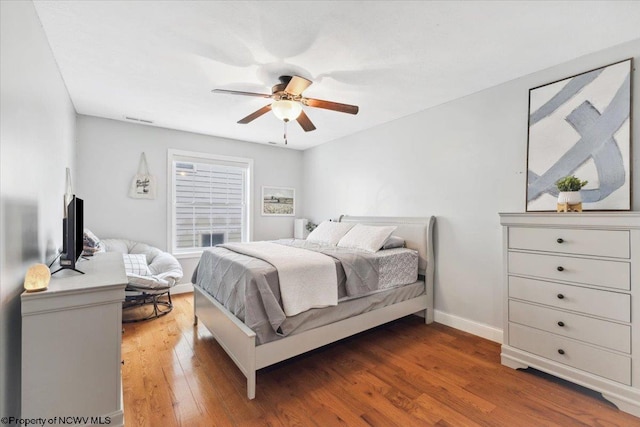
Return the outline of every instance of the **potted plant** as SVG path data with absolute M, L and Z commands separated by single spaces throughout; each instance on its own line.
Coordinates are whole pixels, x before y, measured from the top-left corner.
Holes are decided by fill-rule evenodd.
M 588 181 L 582 181 L 574 176 L 567 176 L 562 178 L 556 182 L 556 186 L 559 190 L 558 201 L 559 204 L 577 204 L 582 202 L 580 191 L 586 184 L 587 186 Z

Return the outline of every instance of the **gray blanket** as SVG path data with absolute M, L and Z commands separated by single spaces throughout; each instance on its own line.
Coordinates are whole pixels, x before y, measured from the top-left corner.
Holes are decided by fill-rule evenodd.
M 287 319 L 282 309 L 277 271 L 272 265 L 262 260 L 237 253 L 222 247 L 215 247 L 204 251 L 192 278 L 192 282 L 205 290 L 210 294 L 250 328 L 256 332 L 258 344 L 271 340 L 276 334 L 285 336 L 296 327 L 294 318 Z M 298 240 L 279 240 L 278 243 L 319 251 L 335 259 L 338 282 L 338 297 L 356 296 L 378 289 L 378 266 L 376 258 L 367 254 L 355 253 L 339 248 L 330 248 L 310 242 Z

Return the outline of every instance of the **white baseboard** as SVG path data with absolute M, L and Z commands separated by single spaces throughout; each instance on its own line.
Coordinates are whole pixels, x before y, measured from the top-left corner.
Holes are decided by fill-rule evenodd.
M 464 318 L 443 312 L 438 310 L 434 310 L 434 321 L 481 337 L 501 344 L 503 341 L 503 331 L 500 329 Z
M 187 293 L 193 292 L 193 287 L 192 283 L 182 283 L 175 285 L 171 290 L 171 294 L 176 295 L 176 294 Z

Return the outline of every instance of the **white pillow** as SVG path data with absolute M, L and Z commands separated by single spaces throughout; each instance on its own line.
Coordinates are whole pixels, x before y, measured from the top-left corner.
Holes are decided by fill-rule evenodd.
M 335 246 L 346 233 L 353 227 L 353 223 L 346 223 L 327 221 L 323 221 L 309 234 L 306 240 L 314 242 L 331 244 Z
M 129 274 L 141 276 L 150 276 L 151 272 L 148 267 L 145 254 L 123 254 L 124 264 L 126 272 L 129 276 Z
M 340 247 L 354 249 L 358 249 L 369 252 L 377 252 L 383 245 L 386 240 L 397 227 L 395 226 L 369 226 L 360 224 L 356 224 L 339 242 L 336 246 Z
M 406 246 L 406 241 L 402 238 L 397 236 L 391 235 L 386 240 L 383 244 L 382 249 L 386 249 L 403 248 Z

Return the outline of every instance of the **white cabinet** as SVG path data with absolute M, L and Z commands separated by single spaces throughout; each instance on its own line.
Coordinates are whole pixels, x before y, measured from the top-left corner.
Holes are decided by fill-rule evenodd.
M 623 212 L 609 213 L 585 212 L 581 213 L 500 213 L 503 228 L 504 262 L 504 336 L 501 354 L 502 364 L 514 368 L 532 367 L 600 392 L 621 410 L 640 417 L 640 212 Z
M 76 417 L 76 424 L 107 424 L 114 426 L 124 425 L 123 416 L 121 369 L 122 302 L 127 281 L 121 253 L 102 253 L 78 263 L 77 268 L 86 274 L 81 274 L 68 270 L 60 272 L 53 276 L 47 290 L 35 293 L 23 293 L 21 297 L 22 327 L 22 379 L 21 396 L 22 418 L 56 419 L 54 423 L 70 422 L 68 417 Z

